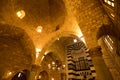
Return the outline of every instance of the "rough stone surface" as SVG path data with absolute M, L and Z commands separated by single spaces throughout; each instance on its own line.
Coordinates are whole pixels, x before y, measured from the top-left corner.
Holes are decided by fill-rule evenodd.
M 49 46 L 50 46 L 52 51 L 55 51 L 58 56 L 60 56 L 60 60 L 61 58 L 63 62 L 66 59 L 62 59 L 66 56 L 61 56 L 58 51 L 62 52 L 61 49 L 62 49 L 66 50 L 62 47 L 65 47 L 65 42 L 67 45 L 67 41 L 56 43 L 56 45 L 60 45 L 59 47 L 51 46 L 50 45 L 58 38 L 65 35 L 71 36 L 72 35 L 79 36 L 81 30 L 85 39 L 88 48 L 92 49 L 93 48 L 97 46 L 98 46 L 97 39 L 97 37 L 96 39 L 98 29 L 103 25 L 101 24 L 109 24 L 110 22 L 108 17 L 104 11 L 101 4 L 100 4 L 99 0 L 40 0 L 36 1 L 32 0 L 9 0 L 1 0 L 0 5 L 0 23 L 12 25 L 15 25 L 13 26 L 9 26 L 9 27 L 1 25 L 0 26 L 0 37 L 1 41 L 0 44 L 2 45 L 0 48 L 2 49 L 4 48 L 3 53 L 2 50 L 0 55 L 3 56 L 2 59 L 5 57 L 5 62 L 4 67 L 5 65 L 9 65 L 11 64 L 5 64 L 8 63 L 10 59 L 10 62 L 12 58 L 7 58 L 10 56 L 12 56 L 19 59 L 20 61 L 14 60 L 12 65 L 16 64 L 23 62 L 25 65 L 25 67 L 34 62 L 35 56 L 35 52 L 34 46 L 36 47 L 35 48 L 39 48 L 43 51 L 39 54 L 38 60 L 36 59 L 38 65 L 40 66 L 41 60 Z M 21 9 L 25 11 L 26 15 L 23 19 L 18 18 L 16 14 L 17 11 L 21 10 Z M 8 40 L 14 44 L 3 44 L 2 38 L 3 39 L 7 42 L 6 37 L 2 36 L 6 36 L 11 40 Z M 42 33 L 38 33 L 36 30 L 39 25 L 43 27 Z M 47 67 L 43 66 L 48 64 L 49 60 L 42 63 L 43 64 L 42 68 L 47 70 Z M 7 52 L 7 48 L 11 49 L 11 55 L 10 54 L 10 52 Z M 49 69 L 47 72 L 50 74 L 54 76 L 52 71 L 49 73 Z M 55 30 L 58 25 L 60 26 L 59 30 Z M 7 57 L 6 59 L 4 53 L 9 55 L 6 55 Z M 4 73 L 4 70 L 3 72 L 1 71 L 0 75 Z M 19 54 L 22 53 L 22 55 L 17 55 L 15 54 Z M 60 75 L 58 77 L 61 75 L 57 72 L 55 73 Z M 19 31 L 19 28 L 23 29 Z M 25 36 L 24 33 L 28 33 Z M 17 47 L 15 48 L 13 50 L 13 47 Z M 18 28 L 15 28 L 16 25 Z M 22 65 L 20 64 L 19 68 Z M 30 38 L 28 36 L 29 34 Z M 33 42 L 33 43 L 30 42 L 34 41 Z M 8 46 L 11 45 L 11 47 Z M 61 47 L 63 48 L 58 48 Z M 13 52 L 16 51 L 15 53 Z
M 18 72 L 23 70 L 25 69 L 29 70 L 31 69 L 31 65 L 35 62 L 35 51 L 33 43 L 26 33 L 25 32 L 25 31 L 21 29 L 14 26 L 9 25 L 5 24 L 0 24 L 0 32 L 1 30 L 0 37 L 0 65 L 1 63 L 0 68 L 1 68 L 0 71 L 1 72 L 0 75 L 0 79 L 7 79 L 9 78 Z M 11 75 L 9 75 L 9 72 L 11 72 Z
M 107 19 L 108 18 L 103 16 L 106 15 L 103 10 L 102 6 L 99 1 L 95 0 L 79 0 L 71 1 L 73 0 L 69 1 L 68 2 L 68 6 L 70 7 L 67 7 L 71 9 L 69 10 L 74 14 L 76 18 L 78 23 L 79 23 L 79 26 L 83 34 L 83 35 L 85 38 L 87 45 L 89 48 L 95 47 L 99 44 L 97 44 L 96 34 L 98 30 L 98 28 L 102 26 L 102 24 L 106 23 L 106 22 L 110 22 Z M 106 18 L 106 21 L 105 20 Z

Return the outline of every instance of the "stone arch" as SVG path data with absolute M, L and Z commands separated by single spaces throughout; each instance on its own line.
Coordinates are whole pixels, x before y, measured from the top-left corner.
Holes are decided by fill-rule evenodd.
M 3 70 L 0 70 L 1 74 L 0 72 L 0 79 L 3 78 L 1 79 L 6 79 L 10 78 L 13 74 L 19 71 L 21 71 L 25 69 L 31 70 L 29 69 L 31 69 L 31 65 L 35 62 L 35 50 L 34 45 L 32 41 L 25 31 L 22 29 L 18 27 L 12 25 L 6 24 L 4 24 L 0 23 L 0 46 L 1 44 L 0 49 L 1 49 L 0 52 L 0 65 L 1 63 L 0 68 Z M 7 76 L 8 75 L 10 76 Z
M 58 67 L 62 66 L 62 62 L 59 56 L 53 52 L 48 52 L 46 55 L 45 57 L 47 58 L 45 59 L 49 59 L 49 61 L 54 61 L 56 65 L 56 67 Z M 49 56 L 49 58 L 46 57 L 47 56 Z M 43 60 L 44 60 L 44 59 L 43 58 Z M 51 59 L 52 60 L 50 60 L 50 59 Z
M 53 52 L 48 52 L 48 53 L 44 55 L 47 56 L 48 55 L 49 56 L 54 60 L 58 59 L 59 60 L 60 60 L 59 56 L 55 55 L 55 53 Z
M 39 79 L 37 80 L 49 80 L 49 76 L 47 72 L 47 71 L 44 70 L 40 72 L 38 77 Z
M 41 52 L 37 60 L 36 59 L 36 64 L 40 65 L 42 57 L 43 55 L 44 57 L 45 52 L 50 45 L 55 41 L 58 39 L 56 38 L 65 37 L 69 37 L 67 36 L 73 37 L 79 40 L 81 39 L 78 37 L 78 33 L 70 31 L 63 31 L 65 32 L 60 32 L 58 33 L 49 40 L 44 47 Z
M 53 61 L 56 65 L 56 67 L 58 67 L 62 66 L 62 62 L 59 56 L 53 52 L 47 52 L 49 53 L 45 54 L 43 59 L 42 60 L 41 64 L 42 66 L 42 63 L 48 65 L 49 62 L 52 64 Z M 43 67 L 43 70 L 44 69 L 48 67 L 47 65 L 47 67 Z M 46 63 L 47 63 L 48 64 L 46 64 Z M 41 68 L 42 68 L 42 67 L 41 67 Z
M 29 74 L 30 74 L 30 70 L 29 72 L 26 68 L 25 70 L 23 70 L 15 74 L 11 80 L 28 80 Z
M 47 53 L 41 63 L 41 68 L 38 72 L 42 73 L 40 72 L 45 71 L 48 73 L 49 79 L 53 79 L 52 78 L 60 80 L 61 76 L 60 72 L 61 74 L 63 71 L 63 64 L 59 57 L 60 56 L 58 56 L 53 52 L 48 52 L 48 55 Z M 38 73 L 37 76 L 39 75 Z M 42 80 L 44 79 L 39 79 Z M 48 80 L 47 78 L 46 80 Z M 54 76 L 54 74 L 55 74 L 55 75 Z
M 58 56 L 53 52 L 48 52 L 45 56 L 40 65 L 42 65 L 39 67 L 41 68 L 37 70 L 37 75 L 36 75 L 38 80 L 44 80 L 44 76 L 43 74 L 43 78 L 41 74 L 41 73 L 46 72 L 48 76 L 49 77 L 45 77 L 46 79 L 45 80 L 50 80 L 48 79 L 52 78 L 53 75 L 51 74 L 57 71 L 59 72 L 59 73 L 63 70 L 60 70 L 58 71 L 58 67 L 62 69 L 61 66 L 62 68 L 62 63 L 59 57 L 60 56 Z M 58 74 L 57 72 L 56 76 Z M 54 61 L 54 65 L 53 63 Z M 54 66 L 54 70 L 53 68 Z M 49 66 L 50 66 L 50 67 L 49 68 Z

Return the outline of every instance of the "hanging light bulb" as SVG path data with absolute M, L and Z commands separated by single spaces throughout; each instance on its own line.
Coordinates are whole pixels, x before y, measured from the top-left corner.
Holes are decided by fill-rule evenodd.
M 38 26 L 36 30 L 37 30 L 37 32 L 41 33 L 42 31 L 42 26 Z
M 74 41 L 75 44 L 77 41 L 77 39 L 72 40 Z
M 36 58 L 38 58 L 39 54 L 41 51 L 41 49 L 37 48 L 36 49 Z
M 21 10 L 16 13 L 19 18 L 22 19 L 25 17 L 25 11 L 23 10 Z

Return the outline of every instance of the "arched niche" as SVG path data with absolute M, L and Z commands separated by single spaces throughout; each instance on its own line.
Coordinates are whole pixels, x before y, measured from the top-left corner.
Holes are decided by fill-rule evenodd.
M 25 70 L 21 71 L 15 74 L 11 80 L 28 80 L 28 79 L 30 72 L 28 70 Z

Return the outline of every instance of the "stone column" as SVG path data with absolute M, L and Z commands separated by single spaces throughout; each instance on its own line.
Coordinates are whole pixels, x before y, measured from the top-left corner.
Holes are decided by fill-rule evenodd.
M 96 75 L 96 80 L 112 80 L 111 74 L 110 73 L 102 57 L 102 53 L 101 48 L 100 46 L 96 46 L 98 47 L 91 48 L 89 51 L 91 58 L 92 56 L 92 61 L 96 71 L 97 77 Z
M 40 70 L 40 66 L 33 64 L 35 65 L 32 65 L 31 71 L 29 76 L 29 80 L 36 80 L 37 76 L 38 78 L 38 73 Z

